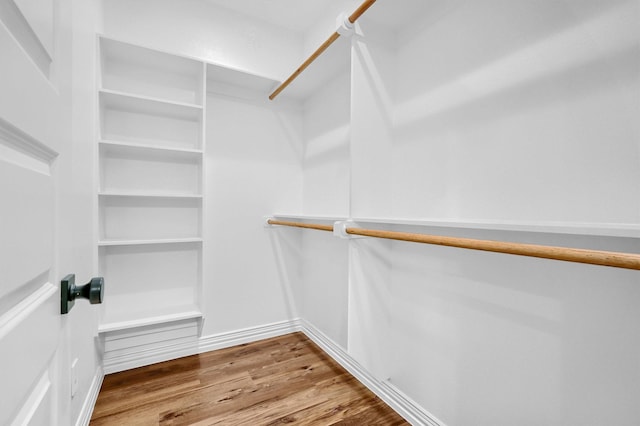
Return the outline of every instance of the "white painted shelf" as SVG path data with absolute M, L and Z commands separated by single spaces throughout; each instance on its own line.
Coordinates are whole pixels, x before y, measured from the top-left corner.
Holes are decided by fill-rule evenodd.
M 174 55 L 112 39 L 100 37 L 100 76 L 99 87 L 110 90 L 124 92 L 180 103 L 203 105 L 203 64 L 199 61 Z
M 143 97 L 121 92 L 99 90 L 100 124 L 100 139 L 117 141 L 140 145 L 164 146 L 170 148 L 193 150 L 199 150 L 202 146 L 203 124 L 203 107 L 189 104 L 160 101 L 155 98 Z
M 191 194 L 169 193 L 138 193 L 116 192 L 100 192 L 97 194 L 101 197 L 115 197 L 148 198 L 156 198 L 179 199 L 202 199 L 204 195 L 200 194 Z
M 203 106 L 198 104 L 176 101 L 168 99 L 150 96 L 142 95 L 130 92 L 127 92 L 103 88 L 98 90 L 100 95 L 107 97 L 130 99 L 130 102 L 134 103 L 138 101 L 152 105 L 156 105 L 157 108 L 162 108 L 161 105 L 165 105 L 169 109 L 174 107 L 178 110 L 189 110 L 198 111 L 203 110 Z M 122 100 L 122 105 L 128 106 L 127 101 Z
M 195 319 L 202 318 L 203 314 L 195 305 L 186 305 L 184 306 L 179 306 L 162 309 L 144 310 L 133 312 L 118 312 L 112 315 L 116 318 L 112 320 L 108 317 L 104 318 L 98 329 L 98 333 L 106 333 L 140 327 L 162 324 L 190 319 Z
M 158 239 L 114 240 L 102 240 L 98 241 L 98 246 L 121 246 L 144 245 L 158 245 L 169 244 L 192 243 L 201 243 L 204 239 L 197 237 L 199 238 L 176 238 Z
M 203 62 L 177 56 L 99 36 L 100 64 L 97 88 L 99 113 L 98 150 L 99 167 L 97 245 L 99 271 L 105 278 L 105 300 L 99 331 L 106 334 L 106 339 L 115 338 L 118 330 L 149 326 L 157 331 L 163 329 L 163 324 L 202 317 L 200 305 L 202 281 L 203 249 L 202 245 L 204 128 L 205 66 Z M 122 349 L 134 353 L 139 350 L 136 338 L 128 342 L 111 345 L 115 355 L 121 353 L 114 346 L 124 345 Z M 161 345 L 169 335 L 149 333 L 143 340 Z
M 103 109 L 110 109 L 135 113 L 193 121 L 198 121 L 202 113 L 203 107 L 199 105 L 168 101 L 163 99 L 104 89 L 100 89 L 99 93 Z
M 100 192 L 109 193 L 138 193 L 158 194 L 173 193 L 198 195 L 202 194 L 202 179 L 203 157 L 202 153 L 188 150 L 162 149 L 151 149 L 135 145 L 121 144 L 100 144 L 99 154 L 100 164 Z
M 137 149 L 148 150 L 152 150 L 168 152 L 181 153 L 187 153 L 203 155 L 203 151 L 200 149 L 194 149 L 175 147 L 158 145 L 137 143 L 127 142 L 121 141 L 103 140 L 99 141 L 100 146 L 109 147 L 116 147 Z
M 357 217 L 348 219 L 358 223 L 383 224 L 391 226 L 400 225 L 445 228 L 454 228 L 488 230 L 559 234 L 636 238 L 640 238 L 640 224 L 610 223 L 611 224 L 587 223 L 552 222 L 535 222 L 513 221 L 464 221 L 433 219 Z M 276 214 L 271 217 L 287 220 L 294 220 L 311 221 L 316 220 L 326 222 L 348 220 L 344 218 L 323 216 L 288 214 Z

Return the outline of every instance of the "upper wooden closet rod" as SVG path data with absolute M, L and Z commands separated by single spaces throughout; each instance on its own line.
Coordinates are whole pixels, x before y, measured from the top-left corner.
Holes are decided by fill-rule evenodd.
M 540 245 L 451 237 L 420 234 L 391 231 L 376 230 L 357 228 L 346 228 L 346 234 L 422 243 L 510 254 L 597 265 L 636 270 L 640 270 L 640 254 L 613 252 Z M 333 230 L 332 226 L 316 224 L 282 221 L 270 219 L 268 224 L 301 227 L 329 231 Z
M 273 92 L 269 97 L 271 101 L 296 78 L 336 40 L 340 37 L 340 34 L 336 31 L 305 61 L 303 63 L 298 69 Z M 349 22 L 352 24 L 377 0 L 365 0 L 348 18 Z

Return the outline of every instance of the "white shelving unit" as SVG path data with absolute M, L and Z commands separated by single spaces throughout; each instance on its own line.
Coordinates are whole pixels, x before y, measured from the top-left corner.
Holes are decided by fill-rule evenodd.
M 196 352 L 204 318 L 203 313 L 204 260 L 209 249 L 203 237 L 206 233 L 205 142 L 207 94 L 244 100 L 259 104 L 268 103 L 267 94 L 278 84 L 274 80 L 227 67 L 175 55 L 99 36 L 98 116 L 99 120 L 97 142 L 98 163 L 97 212 L 97 248 L 99 273 L 105 277 L 105 298 L 99 332 L 104 345 L 105 372 L 110 373 Z M 279 104 L 286 108 L 288 103 L 281 100 Z
M 197 325 L 202 316 L 202 308 L 199 303 L 202 284 L 203 187 L 205 64 L 201 62 L 101 37 L 99 41 L 100 56 L 98 98 L 100 120 L 98 142 L 99 182 L 98 193 L 98 259 L 100 274 L 105 277 L 105 300 L 99 330 L 105 341 L 105 362 L 152 349 L 158 345 L 177 344 L 196 339 Z M 140 333 L 149 335 L 140 346 Z

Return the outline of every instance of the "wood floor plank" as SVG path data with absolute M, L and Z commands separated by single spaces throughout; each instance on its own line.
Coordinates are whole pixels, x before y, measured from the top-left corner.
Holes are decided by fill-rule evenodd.
M 194 425 L 199 426 L 222 425 L 280 425 L 284 424 L 307 425 L 404 425 L 409 424 L 300 332 L 287 335 L 157 364 L 106 376 L 97 401 L 91 421 L 91 426 L 114 425 L 146 426 L 151 425 Z

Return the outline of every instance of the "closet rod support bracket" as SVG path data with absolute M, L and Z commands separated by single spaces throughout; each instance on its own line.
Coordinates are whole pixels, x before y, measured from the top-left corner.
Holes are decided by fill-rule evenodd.
M 355 32 L 355 24 L 349 20 L 349 14 L 346 12 L 341 12 L 336 19 L 336 28 L 337 26 L 336 32 L 341 36 L 347 37 L 351 37 Z
M 340 238 L 345 239 L 357 239 L 364 238 L 363 236 L 353 235 L 347 233 L 347 228 L 361 228 L 357 223 L 351 220 L 344 221 L 338 221 L 334 222 L 333 229 L 333 235 Z

